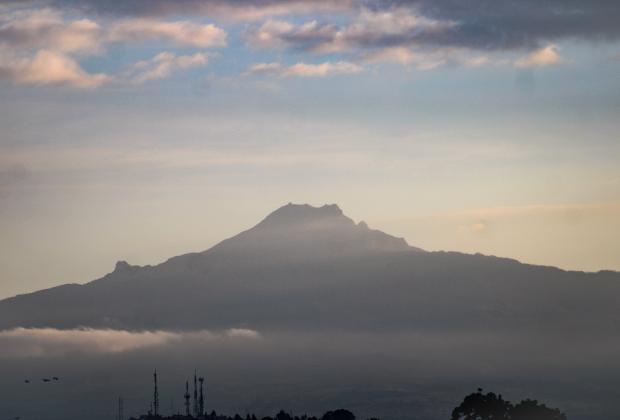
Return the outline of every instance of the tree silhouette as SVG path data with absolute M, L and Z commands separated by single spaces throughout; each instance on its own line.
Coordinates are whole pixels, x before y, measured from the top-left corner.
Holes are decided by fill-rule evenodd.
M 559 410 L 547 407 L 543 404 L 539 404 L 536 400 L 525 399 L 513 407 L 510 412 L 510 418 L 513 420 L 567 420 L 566 415 Z
M 282 410 L 276 415 L 275 420 L 293 420 L 293 419 L 290 414 L 286 413 L 286 412 Z
M 466 396 L 461 404 L 453 410 L 451 420 L 567 420 L 567 416 L 557 409 L 549 408 L 535 400 L 526 399 L 515 405 L 508 401 L 503 399 L 501 395 L 497 395 L 491 392 L 486 394 L 482 394 L 482 389 L 479 388 L 477 392 Z
M 453 410 L 451 420 L 510 420 L 509 411 L 511 407 L 510 402 L 503 400 L 502 396 L 492 393 L 483 394 L 479 387 L 478 392 L 466 396 L 462 403 Z
M 355 420 L 355 417 L 353 413 L 347 410 L 343 409 L 336 409 L 338 410 L 330 411 L 326 412 L 322 417 L 321 420 Z

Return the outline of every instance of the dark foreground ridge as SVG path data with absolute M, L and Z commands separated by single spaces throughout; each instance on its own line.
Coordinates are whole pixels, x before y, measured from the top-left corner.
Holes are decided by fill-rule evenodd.
M 217 414 L 214 410 L 207 414 L 205 408 L 205 400 L 204 377 L 198 377 L 194 371 L 193 384 L 193 399 L 190 393 L 189 379 L 185 384 L 185 393 L 183 394 L 184 404 L 184 415 L 180 412 L 167 416 L 161 416 L 159 410 L 160 402 L 157 371 L 155 370 L 153 374 L 153 399 L 148 413 L 137 418 L 131 416 L 130 420 L 184 419 L 207 420 L 244 420 L 238 413 L 232 416 Z M 299 416 L 294 416 L 282 410 L 273 417 L 262 417 L 261 420 L 355 420 L 355 415 L 350 411 L 343 409 L 337 409 L 332 411 L 328 411 L 319 418 L 312 416 L 305 415 Z M 119 407 L 118 420 L 124 420 L 123 407 L 122 399 L 119 399 Z M 257 420 L 259 419 L 253 414 L 246 414 L 245 420 Z M 368 420 L 380 420 L 374 418 Z
M 477 392 L 467 395 L 461 404 L 452 410 L 451 420 L 568 420 L 566 415 L 558 409 L 549 407 L 535 400 L 527 399 L 515 404 L 492 392 L 484 394 L 482 389 L 478 388 Z M 153 376 L 153 398 L 149 412 L 136 418 L 132 417 L 128 420 L 182 420 L 259 420 L 255 414 L 248 414 L 244 417 L 238 414 L 231 416 L 218 414 L 213 410 L 207 414 L 205 406 L 204 378 L 194 373 L 193 384 L 193 399 L 190 393 L 189 379 L 185 384 L 184 403 L 184 414 L 178 412 L 169 416 L 161 416 L 159 410 L 159 396 L 157 372 L 155 369 Z M 300 416 L 291 414 L 281 409 L 274 417 L 267 416 L 259 419 L 261 420 L 356 420 L 355 415 L 349 410 L 340 408 L 328 411 L 319 417 L 304 414 Z M 119 407 L 118 420 L 124 420 L 122 409 L 122 399 L 119 399 Z M 379 420 L 377 417 L 367 420 Z
M 177 414 L 170 416 L 161 416 L 147 415 L 136 418 L 132 418 L 129 420 L 154 420 L 158 419 L 165 420 L 170 420 L 175 419 L 179 420 L 183 419 L 187 420 L 191 419 L 202 420 L 355 420 L 356 418 L 353 413 L 345 409 L 336 409 L 338 410 L 328 411 L 320 417 L 304 415 L 299 416 L 290 414 L 282 410 L 273 417 L 268 416 L 260 418 L 253 414 L 247 414 L 244 418 L 238 414 L 231 416 L 217 414 L 214 410 L 209 414 L 200 415 L 198 416 Z M 374 418 L 368 420 L 380 420 L 375 418 Z

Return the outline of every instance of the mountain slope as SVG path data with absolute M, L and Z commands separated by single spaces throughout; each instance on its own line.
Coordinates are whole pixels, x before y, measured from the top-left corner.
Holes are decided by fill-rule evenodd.
M 120 261 L 112 273 L 84 285 L 66 285 L 0 301 L 0 328 L 23 327 L 157 329 L 213 329 L 239 327 L 262 329 L 404 330 L 439 329 L 516 330 L 616 332 L 620 329 L 620 274 L 609 272 L 593 273 L 567 272 L 555 268 L 526 265 L 513 260 L 477 255 L 425 251 L 410 246 L 403 240 L 369 228 L 363 223 L 356 224 L 335 205 L 316 207 L 289 204 L 275 211 L 256 226 L 203 252 L 178 256 L 156 266 L 137 267 Z

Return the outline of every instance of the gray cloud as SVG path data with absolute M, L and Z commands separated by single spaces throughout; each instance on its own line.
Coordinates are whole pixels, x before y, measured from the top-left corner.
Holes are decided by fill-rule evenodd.
M 57 6 L 70 6 L 90 12 L 128 16 L 152 16 L 193 15 L 214 16 L 238 20 L 253 20 L 272 16 L 292 14 L 305 14 L 315 12 L 326 12 L 343 11 L 353 7 L 354 0 L 135 0 L 131 1 L 119 0 L 50 0 Z
M 49 0 L 48 4 L 53 4 L 59 7 L 72 7 L 87 13 L 100 13 L 124 16 L 151 16 L 200 15 L 233 19 L 254 20 L 293 14 L 309 14 L 317 12 L 353 12 L 367 9 L 376 13 L 401 12 L 406 9 L 418 17 L 445 24 L 441 31 L 415 27 L 408 30 L 390 32 L 364 32 L 350 38 L 362 46 L 397 46 L 414 42 L 428 45 L 449 46 L 488 50 L 524 48 L 533 49 L 562 38 L 573 38 L 593 40 L 612 40 L 620 38 L 620 11 L 615 0 L 524 0 L 517 2 L 506 0 L 473 0 L 465 2 L 454 0 L 234 0 L 136 0 L 132 1 L 110 0 Z M 309 38 L 303 37 L 296 39 L 303 44 L 309 42 Z M 317 32 L 316 36 L 327 34 Z
M 617 23 L 620 18 L 620 8 L 615 0 L 521 0 L 517 2 L 506 0 L 473 0 L 465 2 L 456 0 L 387 0 L 383 1 L 365 1 L 366 5 L 375 10 L 383 10 L 400 6 L 412 7 L 425 17 L 442 21 L 449 21 L 457 23 L 449 30 L 441 33 L 422 35 L 416 38 L 429 43 L 484 49 L 536 48 L 547 42 L 563 38 L 574 38 L 594 40 L 614 40 L 620 38 L 620 27 Z M 398 42 L 398 38 L 391 41 Z
M 310 14 L 320 12 L 336 12 L 351 13 L 366 10 L 376 14 L 395 13 L 402 18 L 404 11 L 418 19 L 441 24 L 441 27 L 415 25 L 386 31 L 370 28 L 352 33 L 351 29 L 360 29 L 356 23 L 340 29 L 348 32 L 347 38 L 349 42 L 365 47 L 392 47 L 414 43 L 427 45 L 459 47 L 486 50 L 499 50 L 523 48 L 535 49 L 560 39 L 569 38 L 593 40 L 614 40 L 620 38 L 620 11 L 615 0 L 524 0 L 517 2 L 506 0 L 473 0 L 465 2 L 456 0 L 224 0 L 50 0 L 41 2 L 0 0 L 0 4 L 47 4 L 66 9 L 71 8 L 87 13 L 100 13 L 118 16 L 153 16 L 198 15 L 237 20 L 255 20 L 295 14 Z M 312 47 L 317 42 L 327 42 L 338 32 L 333 25 L 317 24 L 314 31 L 289 33 L 285 40 L 302 47 Z
M 419 38 L 451 31 L 456 22 L 433 20 L 417 14 L 414 10 L 400 7 L 381 11 L 362 9 L 354 21 L 340 27 L 330 24 L 319 23 L 315 20 L 297 25 L 281 20 L 269 20 L 247 31 L 246 38 L 249 44 L 258 49 L 280 49 L 285 48 L 310 52 L 318 54 L 343 53 L 359 53 L 361 62 L 394 62 L 426 70 L 448 65 L 474 67 L 491 63 L 489 59 L 483 55 L 474 55 L 469 49 L 450 46 L 434 46 L 430 48 Z
M 259 47 L 285 47 L 322 53 L 339 52 L 354 49 L 409 47 L 425 47 L 429 48 L 446 47 L 488 51 L 524 49 L 529 50 L 539 49 L 558 40 L 570 38 L 595 41 L 614 40 L 620 38 L 620 26 L 616 24 L 620 18 L 620 8 L 612 1 L 551 0 L 541 1 L 526 0 L 522 2 L 478 0 L 463 2 L 451 0 L 414 0 L 410 1 L 368 1 L 358 4 L 358 13 L 355 19 L 341 26 L 313 21 L 296 26 L 280 21 L 269 21 L 248 32 L 249 43 Z

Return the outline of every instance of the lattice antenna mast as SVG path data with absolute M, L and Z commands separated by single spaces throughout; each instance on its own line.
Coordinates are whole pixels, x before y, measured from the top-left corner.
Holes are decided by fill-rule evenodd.
M 194 416 L 198 417 L 198 398 L 197 383 L 197 379 L 196 370 L 194 373 L 194 379 L 193 398 L 193 412 Z
M 204 416 L 204 401 L 203 386 L 204 380 L 203 376 L 198 378 L 200 385 L 199 404 L 199 414 L 200 416 Z
M 118 402 L 118 420 L 124 420 L 124 406 L 123 408 L 124 403 L 122 397 L 119 397 Z
M 153 415 L 156 417 L 160 416 L 159 415 L 159 396 L 158 392 L 157 375 L 156 369 L 155 368 L 154 375 L 154 384 L 153 405 Z
M 190 400 L 189 387 L 189 383 L 190 382 L 186 381 L 186 390 L 184 395 L 186 412 L 186 416 L 189 417 L 190 415 Z

